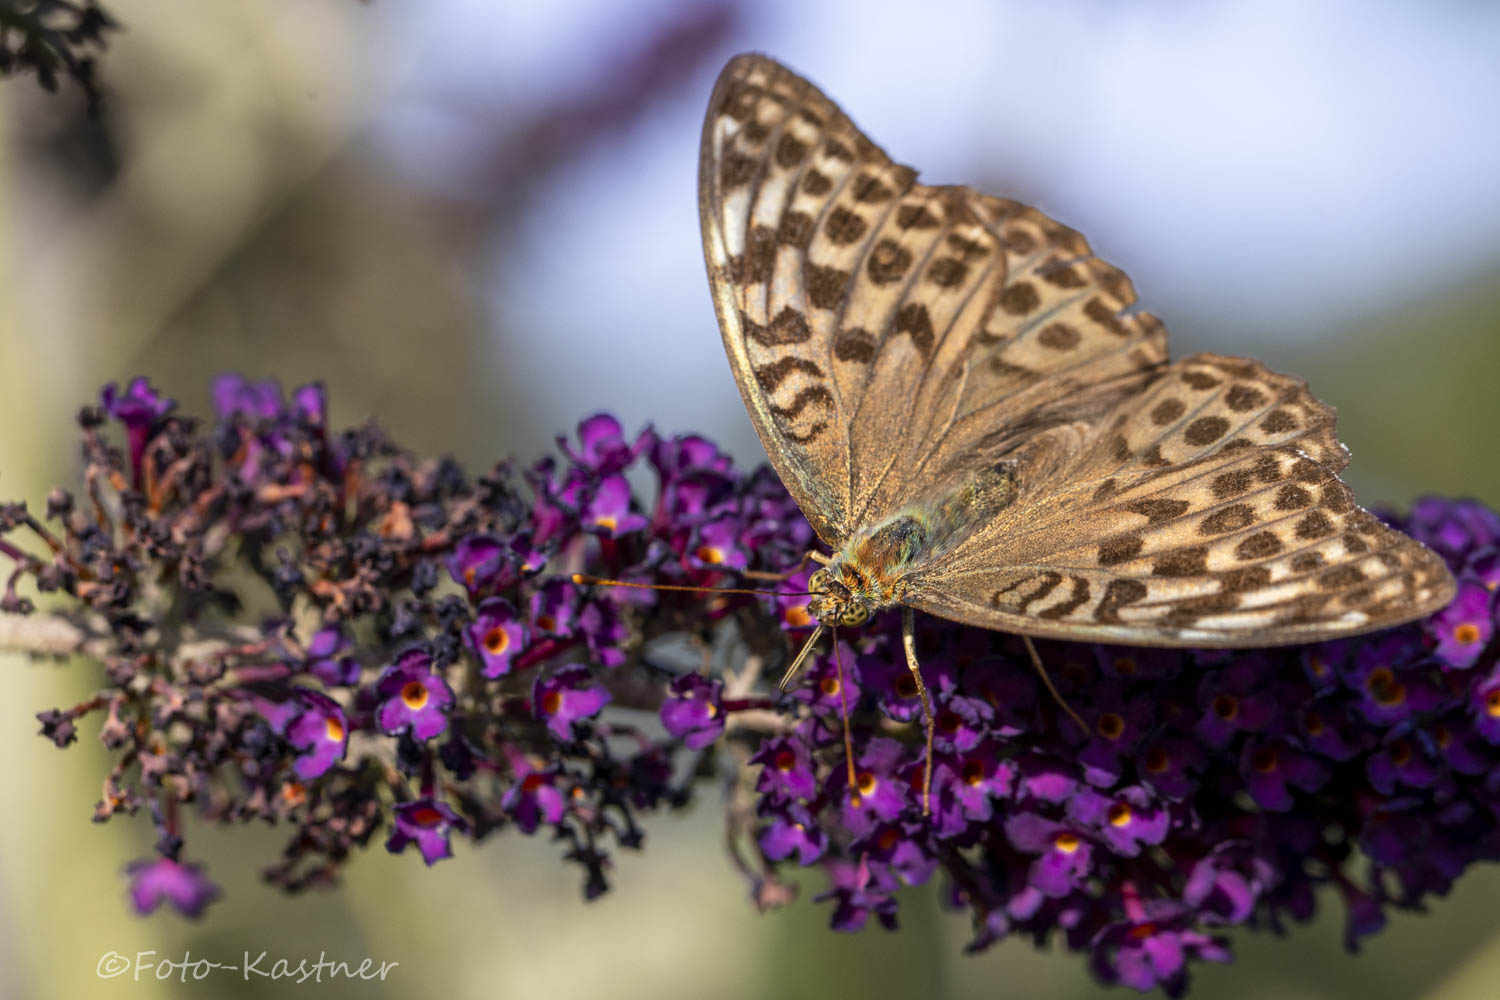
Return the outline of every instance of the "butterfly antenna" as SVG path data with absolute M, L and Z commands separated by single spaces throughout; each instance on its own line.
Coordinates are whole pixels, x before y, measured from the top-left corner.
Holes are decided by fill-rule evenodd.
M 654 584 L 602 578 L 574 572 L 570 578 L 575 585 L 585 585 L 612 586 L 663 591 L 753 595 L 779 597 L 788 596 L 810 596 L 811 592 L 792 591 L 794 592 L 755 589 L 661 584 Z
M 921 675 L 916 655 L 914 615 L 911 607 L 903 607 L 902 640 L 908 667 L 915 682 L 922 704 L 926 751 L 923 780 L 923 816 L 930 815 L 930 802 L 933 771 L 933 744 L 935 727 L 929 695 Z
M 1088 726 L 1070 705 L 1066 701 L 1054 685 L 1040 658 L 1038 653 L 1030 637 L 1023 634 L 1021 637 L 1034 667 L 1046 688 L 1056 702 L 1072 719 L 1080 728 L 1084 734 L 1088 734 L 1090 730 Z
M 780 691 L 785 692 L 797 675 L 827 627 L 820 624 L 809 637 L 784 674 L 778 686 Z
M 856 779 L 849 710 L 847 699 L 847 687 L 842 669 L 837 633 L 836 629 L 831 629 L 833 647 L 841 704 L 841 713 L 843 725 L 843 737 L 846 760 L 848 786 L 851 796 L 857 793 Z

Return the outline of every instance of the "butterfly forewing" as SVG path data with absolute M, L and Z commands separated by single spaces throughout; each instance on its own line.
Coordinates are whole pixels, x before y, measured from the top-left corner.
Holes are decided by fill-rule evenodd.
M 1001 465 L 1018 485 L 1014 499 L 911 575 L 904 602 L 947 618 L 1022 633 L 1164 645 L 1262 645 L 1357 632 L 1421 616 L 1451 600 L 1453 582 L 1438 557 L 1358 508 L 1337 475 L 1347 458 L 1333 431 L 1333 413 L 1294 378 L 1269 372 L 1256 362 L 1201 354 L 1168 366 L 1165 330 L 1137 307 L 1133 288 L 1122 272 L 1095 258 L 1082 236 L 1026 206 L 962 188 L 921 186 L 913 170 L 893 162 L 812 85 L 764 56 L 739 56 L 721 74 L 705 123 L 700 169 L 700 206 L 710 281 L 734 374 L 771 461 L 821 537 L 833 546 L 903 510 L 924 509 Z
M 1093 257 L 1082 236 L 1023 205 L 960 188 L 917 185 L 913 169 L 894 163 L 813 86 L 767 58 L 741 55 L 720 76 L 705 124 L 700 169 L 700 208 L 711 283 L 729 357 L 753 420 L 775 467 L 824 540 L 836 546 L 861 524 L 879 521 L 921 493 L 1015 447 L 1017 436 L 1064 419 L 1097 418 L 1166 359 L 1165 334 L 1148 314 L 1121 315 L 1135 298 L 1122 273 Z

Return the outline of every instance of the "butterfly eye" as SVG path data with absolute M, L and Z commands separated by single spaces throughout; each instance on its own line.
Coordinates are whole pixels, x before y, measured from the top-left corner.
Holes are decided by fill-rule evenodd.
M 857 627 L 867 623 L 871 612 L 863 605 L 851 603 L 844 608 L 840 615 L 840 624 L 847 627 Z

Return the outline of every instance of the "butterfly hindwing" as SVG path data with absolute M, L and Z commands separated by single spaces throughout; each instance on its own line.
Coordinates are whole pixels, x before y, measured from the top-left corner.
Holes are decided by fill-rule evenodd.
M 1022 494 L 1015 504 L 916 581 L 911 604 L 939 614 L 992 628 L 1160 645 L 1237 646 L 1301 642 L 1408 620 L 1436 610 L 1452 598 L 1452 580 L 1439 557 L 1356 506 L 1351 490 L 1336 476 L 1348 456 L 1333 434 L 1333 413 L 1299 379 L 1270 372 L 1253 360 L 1198 354 L 1178 362 L 1102 424 L 1072 460 Z

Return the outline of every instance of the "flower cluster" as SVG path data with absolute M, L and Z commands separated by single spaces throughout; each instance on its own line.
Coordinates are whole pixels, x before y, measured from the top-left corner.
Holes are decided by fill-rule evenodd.
M 1500 646 L 1494 639 L 1500 570 L 1500 515 L 1477 503 L 1424 499 L 1399 525 L 1446 557 L 1460 582 L 1457 600 L 1425 622 L 1358 639 L 1266 651 L 1169 651 L 1063 643 L 1039 643 L 1042 662 L 1084 729 L 1048 695 L 1016 638 L 932 619 L 919 620 L 917 644 L 936 722 L 932 761 L 926 761 L 918 692 L 905 663 L 896 615 L 841 633 L 784 695 L 763 679 L 811 634 L 804 554 L 817 540 L 773 473 L 742 473 L 708 440 L 643 432 L 631 439 L 609 415 L 585 419 L 557 457 L 472 478 L 451 461 L 418 460 L 370 426 L 333 434 L 318 386 L 292 393 L 228 376 L 214 387 L 218 420 L 201 427 L 140 379 L 83 412 L 84 496 L 54 491 L 40 520 L 18 503 L 0 507 L 0 552 L 15 563 L 0 608 L 18 615 L 34 611 L 17 586 L 28 579 L 106 673 L 106 688 L 80 706 L 40 713 L 43 733 L 64 747 L 93 712 L 116 759 L 97 818 L 146 809 L 158 829 L 158 858 L 130 868 L 134 905 L 200 912 L 218 892 L 200 866 L 184 860 L 178 813 L 189 808 L 218 823 L 263 819 L 292 827 L 285 855 L 265 875 L 288 891 L 331 882 L 352 853 L 382 830 L 387 850 L 414 849 L 429 864 L 507 827 L 560 839 L 590 898 L 605 890 L 610 850 L 642 846 L 641 815 L 688 801 L 696 784 L 729 774 L 733 859 L 761 907 L 790 899 L 789 870 L 822 867 L 833 927 L 897 926 L 897 889 L 939 878 L 951 903 L 972 915 L 975 951 L 1013 934 L 1086 952 L 1102 980 L 1180 993 L 1192 960 L 1229 961 L 1222 929 L 1308 919 L 1321 889 L 1345 903 L 1350 948 L 1381 927 L 1389 908 L 1418 909 L 1476 861 L 1500 856 Z

